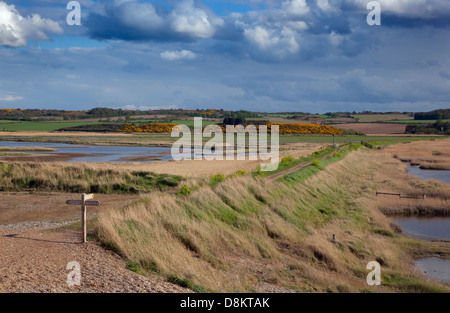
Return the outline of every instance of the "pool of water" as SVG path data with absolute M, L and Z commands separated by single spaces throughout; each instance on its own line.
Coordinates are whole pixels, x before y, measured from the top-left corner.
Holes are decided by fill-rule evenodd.
M 413 166 L 409 163 L 407 163 L 408 171 L 409 174 L 414 175 L 420 178 L 421 179 L 428 179 L 433 178 L 439 180 L 445 181 L 450 183 L 450 171 L 440 170 L 424 170 L 419 168 L 419 166 Z
M 43 153 L 47 154 L 56 153 L 80 153 L 85 155 L 82 157 L 74 157 L 67 162 L 110 162 L 114 163 L 129 162 L 136 162 L 143 163 L 152 162 L 156 160 L 148 160 L 144 161 L 140 160 L 121 160 L 124 158 L 132 158 L 153 157 L 159 160 L 164 161 L 172 160 L 171 148 L 163 147 L 115 146 L 96 146 L 56 143 L 32 142 L 0 141 L 0 147 L 33 147 L 52 148 L 58 150 L 53 152 L 29 152 L 32 153 Z M 200 149 L 194 149 L 189 152 L 179 154 L 184 158 L 189 156 L 193 159 L 197 157 L 203 158 L 209 156 L 214 157 L 214 154 L 209 154 Z M 246 158 L 252 154 L 246 153 L 238 153 L 237 156 L 243 156 Z M 217 153 L 223 154 L 225 158 L 225 151 L 218 150 Z
M 402 227 L 404 233 L 417 238 L 428 240 L 450 240 L 450 217 L 434 217 L 430 218 L 420 217 L 397 217 L 393 219 L 393 220 Z
M 124 146 L 99 146 L 79 145 L 56 143 L 28 142 L 0 141 L 0 146 L 7 147 L 39 147 L 56 149 L 58 151 L 52 152 L 41 152 L 46 154 L 51 153 L 79 153 L 84 154 L 87 156 L 73 158 L 68 162 L 112 162 L 116 163 L 121 162 L 127 162 L 125 161 L 121 161 L 122 158 L 133 157 L 154 157 L 164 161 L 172 159 L 170 152 L 171 148 L 153 147 L 140 147 L 134 146 L 130 147 Z M 143 163 L 152 161 L 149 161 L 131 161 L 134 162 L 139 162 Z
M 428 258 L 420 259 L 414 262 L 416 268 L 429 277 L 435 279 L 439 280 L 448 284 L 450 284 L 450 259 L 443 259 L 435 257 Z

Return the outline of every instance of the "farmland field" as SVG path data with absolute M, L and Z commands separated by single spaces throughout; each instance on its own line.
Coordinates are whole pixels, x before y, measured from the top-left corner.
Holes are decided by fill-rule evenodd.
M 350 123 L 346 124 L 338 124 L 332 125 L 341 129 L 358 131 L 363 133 L 367 135 L 394 135 L 405 134 L 406 125 L 400 124 L 395 124 L 373 123 Z
M 51 122 L 29 121 L 22 121 L 18 122 L 8 121 L 0 121 L 0 131 L 55 131 L 62 128 L 79 126 L 93 124 L 106 124 L 103 122 L 95 122 L 91 121 L 79 122 Z
M 389 121 L 389 123 L 410 124 L 430 124 L 435 123 L 438 121 L 436 120 L 399 120 L 397 121 Z M 450 119 L 444 119 L 440 121 L 444 122 L 442 123 L 450 122 Z
M 356 119 L 354 120 L 361 123 L 385 122 L 387 121 L 406 120 L 414 120 L 414 117 L 408 114 L 359 114 L 351 116 Z

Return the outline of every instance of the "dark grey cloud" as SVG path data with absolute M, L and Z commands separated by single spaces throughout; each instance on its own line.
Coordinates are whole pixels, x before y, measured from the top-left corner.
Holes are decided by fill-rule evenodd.
M 119 39 L 127 41 L 190 41 L 196 39 L 203 39 L 213 37 L 217 28 L 223 24 L 223 20 L 207 8 L 196 6 L 193 0 L 183 0 L 177 3 L 172 10 L 168 11 L 163 7 L 159 6 L 155 6 L 151 3 L 134 0 L 123 1 L 118 0 L 104 4 L 105 11 L 104 14 L 90 14 L 85 23 L 88 33 L 92 38 L 101 40 L 114 39 Z

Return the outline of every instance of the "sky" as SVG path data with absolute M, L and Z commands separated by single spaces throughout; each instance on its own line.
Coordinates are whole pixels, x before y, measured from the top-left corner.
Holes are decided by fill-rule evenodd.
M 367 21 L 369 0 L 155 0 L 151 1 L 129 0 L 79 0 L 81 11 L 81 25 L 68 25 L 67 16 L 72 10 L 67 8 L 68 0 L 23 1 L 0 0 L 0 108 L 86 110 L 96 107 L 131 109 L 203 109 L 246 110 L 264 112 L 303 112 L 318 113 L 342 111 L 379 111 L 418 112 L 450 107 L 450 0 L 378 0 L 381 7 L 381 25 L 369 25 Z

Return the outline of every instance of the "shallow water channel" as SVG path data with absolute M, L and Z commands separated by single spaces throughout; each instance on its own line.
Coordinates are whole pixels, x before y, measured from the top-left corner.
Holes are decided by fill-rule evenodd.
M 428 240 L 443 240 L 450 241 L 450 217 L 398 217 L 394 218 L 394 221 L 401 226 L 405 234 L 421 239 Z M 437 257 L 429 257 L 427 258 L 419 259 L 415 261 L 415 267 L 429 277 L 450 284 L 450 259 L 444 259 Z M 416 176 L 422 179 L 428 179 L 432 178 L 443 181 L 450 182 L 450 171 L 428 170 L 423 170 L 416 166 L 411 166 L 408 162 L 408 173 Z

